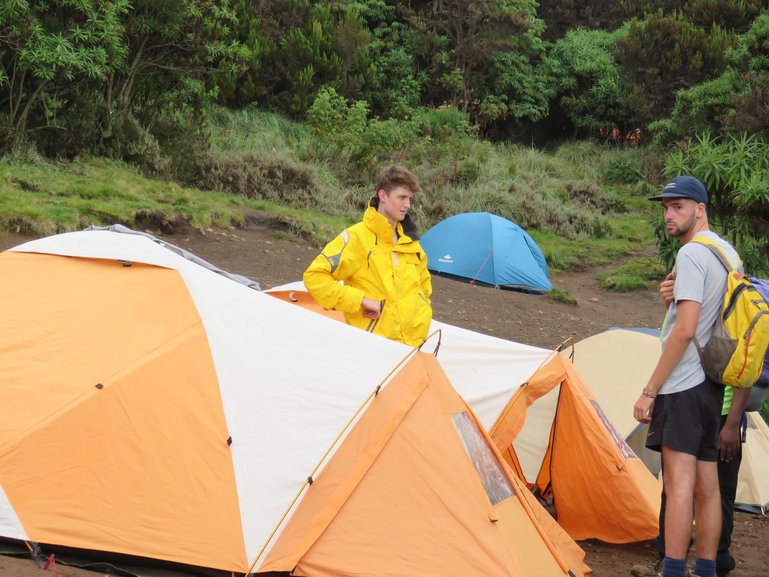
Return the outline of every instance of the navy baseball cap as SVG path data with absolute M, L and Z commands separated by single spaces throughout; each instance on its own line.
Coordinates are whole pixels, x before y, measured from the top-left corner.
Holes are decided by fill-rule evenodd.
M 667 198 L 688 198 L 700 203 L 708 204 L 708 195 L 704 185 L 700 180 L 694 177 L 685 175 L 676 177 L 672 180 L 664 187 L 663 192 L 649 199 L 653 201 L 660 201 Z

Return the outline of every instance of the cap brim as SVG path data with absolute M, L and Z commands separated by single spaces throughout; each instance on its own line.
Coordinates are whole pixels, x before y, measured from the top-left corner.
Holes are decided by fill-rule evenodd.
M 649 198 L 648 200 L 653 201 L 660 201 L 664 199 L 679 198 L 686 198 L 691 200 L 695 200 L 691 196 L 683 194 L 673 193 L 661 193 L 657 195 Z

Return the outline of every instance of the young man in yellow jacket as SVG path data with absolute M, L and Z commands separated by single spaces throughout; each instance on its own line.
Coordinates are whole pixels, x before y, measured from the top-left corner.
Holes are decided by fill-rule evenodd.
M 393 165 L 381 171 L 377 181 L 377 192 L 364 213 L 362 221 L 345 230 L 329 243 L 304 272 L 304 285 L 316 301 L 323 307 L 343 312 L 347 323 L 373 333 L 413 346 L 419 346 L 427 336 L 432 316 L 430 297 L 432 290 L 426 255 L 419 243 L 416 227 L 408 212 L 414 194 L 421 191 L 417 177 L 403 166 Z

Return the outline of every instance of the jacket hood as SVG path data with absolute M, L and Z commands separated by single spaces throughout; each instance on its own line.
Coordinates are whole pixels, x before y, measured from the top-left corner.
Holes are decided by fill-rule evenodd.
M 404 233 L 414 241 L 418 241 L 420 238 L 416 224 L 408 212 L 402 222 L 400 223 Z M 368 205 L 378 211 L 379 201 L 377 196 L 373 196 Z

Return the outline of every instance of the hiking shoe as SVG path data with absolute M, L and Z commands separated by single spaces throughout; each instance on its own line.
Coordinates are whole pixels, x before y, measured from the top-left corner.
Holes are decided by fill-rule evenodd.
M 634 565 L 629 572 L 635 577 L 662 577 L 663 558 L 658 558 L 645 565 Z M 691 567 L 687 565 L 686 572 L 687 577 L 699 577 L 693 573 Z M 721 577 L 720 575 L 716 577 Z

